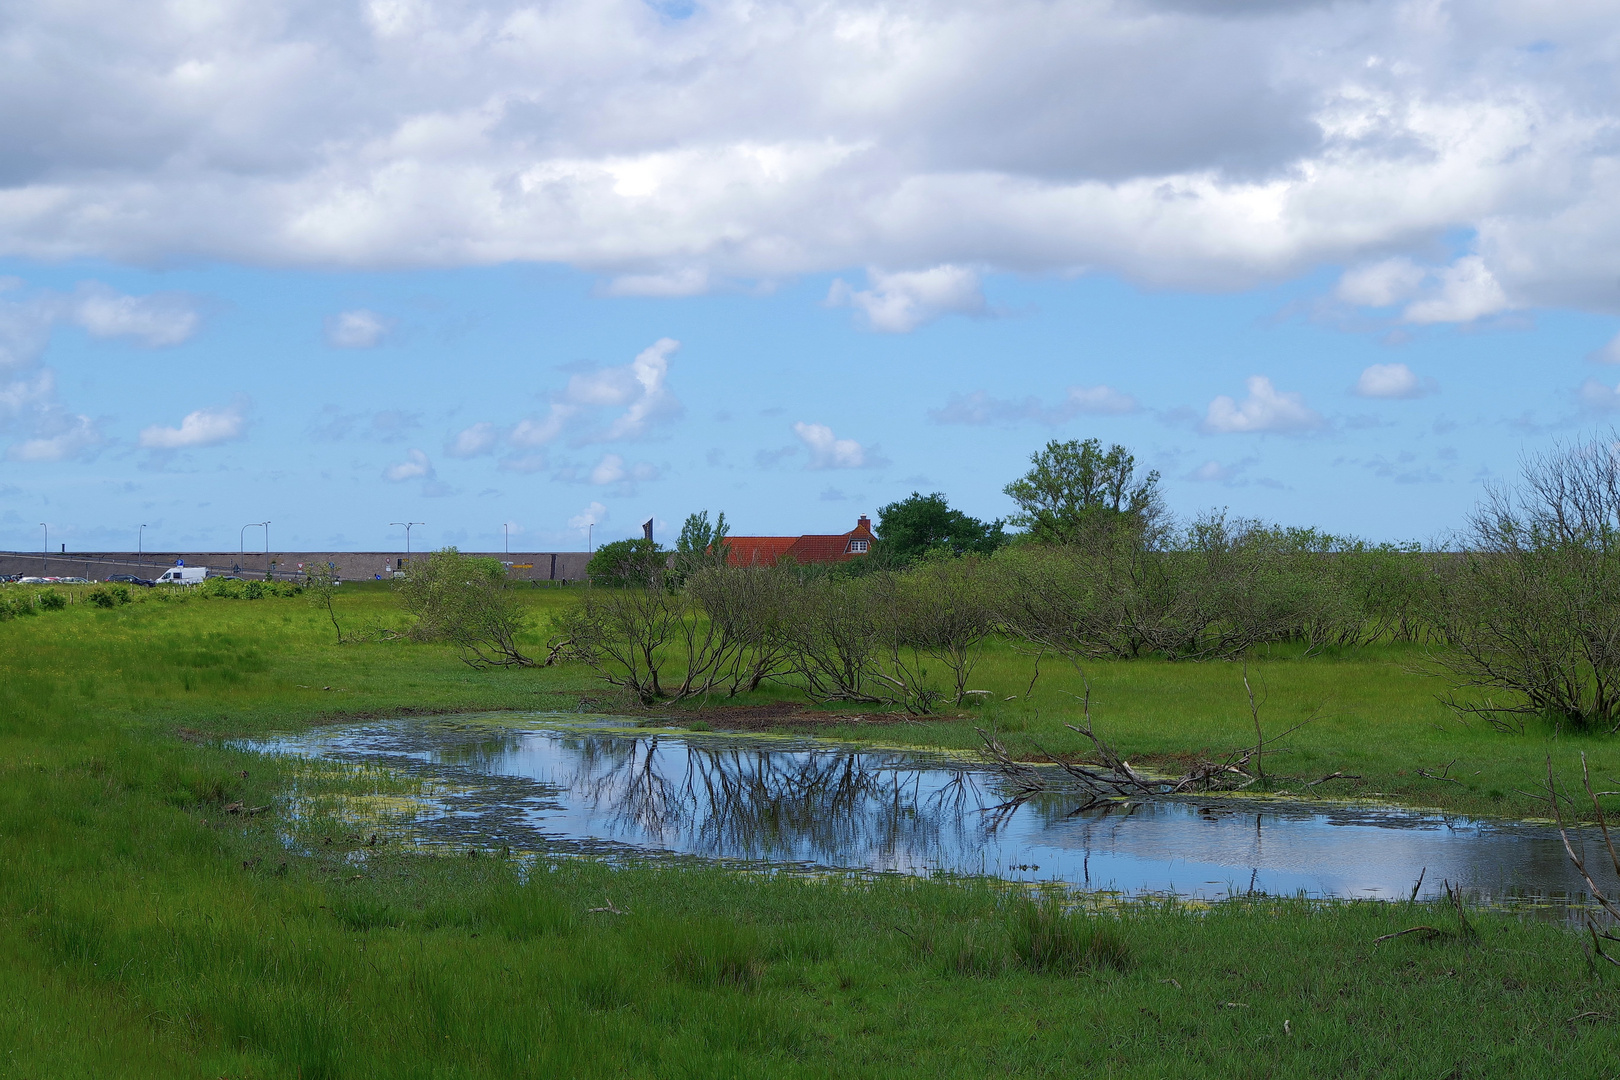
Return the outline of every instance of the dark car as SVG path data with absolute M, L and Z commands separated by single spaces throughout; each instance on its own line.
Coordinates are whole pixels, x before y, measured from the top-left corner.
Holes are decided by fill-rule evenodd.
M 148 587 L 155 587 L 155 581 L 128 574 L 116 574 L 110 576 L 105 580 L 109 583 L 118 583 Z

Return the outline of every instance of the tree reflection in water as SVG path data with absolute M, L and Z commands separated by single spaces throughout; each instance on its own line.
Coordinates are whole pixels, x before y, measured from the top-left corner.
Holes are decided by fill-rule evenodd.
M 570 798 L 612 818 L 616 838 L 663 846 L 680 846 L 705 855 L 768 860 L 893 865 L 895 858 L 911 864 L 919 853 L 961 847 L 986 826 L 972 814 L 984 804 L 978 776 L 965 767 L 952 768 L 945 783 L 922 784 L 925 773 L 937 778 L 941 765 L 921 766 L 901 755 L 838 748 L 798 750 L 741 746 L 704 746 L 681 740 L 582 736 L 564 740 L 572 755 L 572 769 L 553 772 L 550 779 L 570 792 Z

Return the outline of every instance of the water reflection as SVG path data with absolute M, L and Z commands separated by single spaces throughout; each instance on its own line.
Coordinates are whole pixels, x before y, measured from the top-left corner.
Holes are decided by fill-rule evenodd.
M 1243 892 L 1405 899 L 1421 877 L 1420 896 L 1437 896 L 1446 880 L 1485 901 L 1562 903 L 1587 897 L 1553 829 L 1354 807 L 1256 804 L 1241 799 L 1186 801 L 1141 800 L 1079 809 L 1080 800 L 1050 792 L 1023 800 L 1002 777 L 968 763 L 926 754 L 717 735 L 641 733 L 531 717 L 521 731 L 486 719 L 397 721 L 321 732 L 258 746 L 262 749 L 386 766 L 441 782 L 430 814 L 414 826 L 428 839 L 450 843 L 619 854 L 662 853 L 780 865 L 914 873 L 938 871 L 1069 882 L 1087 887 L 1218 899 Z

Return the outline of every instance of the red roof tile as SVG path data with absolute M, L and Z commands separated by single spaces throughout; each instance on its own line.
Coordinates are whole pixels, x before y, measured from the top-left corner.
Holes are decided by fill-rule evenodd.
M 844 534 L 809 534 L 796 537 L 728 537 L 729 563 L 734 566 L 773 565 L 785 558 L 790 558 L 799 564 L 841 562 L 862 554 L 874 539 L 869 518 L 863 515 L 854 530 Z M 852 541 L 865 541 L 860 550 L 852 550 Z

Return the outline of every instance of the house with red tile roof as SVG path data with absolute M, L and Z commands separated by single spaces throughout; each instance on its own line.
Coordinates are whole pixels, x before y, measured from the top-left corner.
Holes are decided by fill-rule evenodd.
M 868 554 L 875 539 L 869 517 L 862 515 L 854 529 L 844 534 L 809 534 L 795 537 L 745 536 L 727 536 L 728 563 L 733 566 L 772 566 L 788 558 L 798 564 L 842 562 Z

